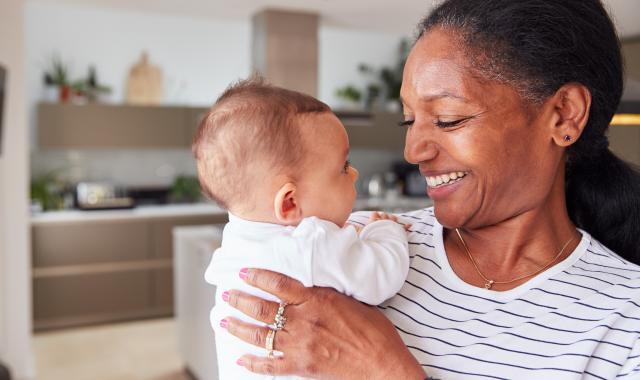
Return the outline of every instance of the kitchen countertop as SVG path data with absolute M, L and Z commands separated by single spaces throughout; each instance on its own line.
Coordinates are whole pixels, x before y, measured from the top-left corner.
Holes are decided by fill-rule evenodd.
M 227 211 L 212 203 L 198 203 L 196 204 L 178 204 L 143 206 L 139 206 L 132 209 L 83 211 L 79 210 L 65 210 L 34 213 L 31 217 L 31 225 L 40 225 L 56 223 L 69 223 L 103 221 L 181 217 L 198 216 L 226 216 Z M 379 210 L 389 212 L 399 212 L 429 207 L 433 202 L 426 197 L 413 198 L 409 197 L 398 197 L 394 198 L 358 198 L 354 205 L 354 210 Z
M 94 210 L 90 211 L 74 210 L 68 210 L 52 211 L 36 213 L 31 216 L 31 225 L 38 225 L 56 223 L 102 221 L 140 219 L 160 218 L 190 216 L 222 215 L 226 216 L 227 212 L 223 209 L 216 205 L 211 203 L 198 203 L 194 204 L 176 204 L 144 206 L 139 206 L 132 209 L 106 210 Z

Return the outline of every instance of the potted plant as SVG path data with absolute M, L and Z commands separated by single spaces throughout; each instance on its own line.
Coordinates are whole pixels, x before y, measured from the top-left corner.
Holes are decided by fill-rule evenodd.
M 395 63 L 392 67 L 385 66 L 379 69 L 366 64 L 360 64 L 358 68 L 360 72 L 371 77 L 374 81 L 367 88 L 366 102 L 370 108 L 382 95 L 385 107 L 391 111 L 397 112 L 401 108 L 400 100 L 400 91 L 404 66 L 410 50 L 410 45 L 408 39 L 402 39 L 398 47 L 398 55 Z
M 81 97 L 85 100 L 89 102 L 95 102 L 99 100 L 100 96 L 108 94 L 111 92 L 111 88 L 107 86 L 100 84 L 98 81 L 96 70 L 94 66 L 90 66 L 87 78 L 80 80 L 76 81 L 72 84 L 72 88 L 76 94 Z
M 361 108 L 360 103 L 362 96 L 362 92 L 352 85 L 347 85 L 337 89 L 336 92 L 336 96 L 342 100 L 343 102 L 342 108 L 349 109 L 357 109 Z
M 179 176 L 175 178 L 169 193 L 169 198 L 172 203 L 192 203 L 200 201 L 202 197 L 200 189 L 200 185 L 196 176 Z
M 50 68 L 44 73 L 44 82 L 46 87 L 56 87 L 58 91 L 58 100 L 62 102 L 67 102 L 71 99 L 72 91 L 69 79 L 67 66 L 58 56 L 54 56 L 52 59 Z

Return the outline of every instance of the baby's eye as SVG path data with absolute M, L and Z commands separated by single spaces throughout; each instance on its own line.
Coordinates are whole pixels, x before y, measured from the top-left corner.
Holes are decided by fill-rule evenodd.
M 347 173 L 349 168 L 351 164 L 349 160 L 347 160 L 344 165 L 343 168 L 343 173 Z

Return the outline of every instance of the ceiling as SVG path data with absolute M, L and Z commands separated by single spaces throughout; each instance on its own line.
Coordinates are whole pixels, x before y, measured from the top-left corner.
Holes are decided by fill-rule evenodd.
M 413 34 L 413 28 L 420 19 L 438 0 L 397 0 L 393 2 L 386 0 L 178 0 L 29 0 L 33 2 L 61 4 L 73 4 L 83 6 L 144 11 L 156 12 L 195 17 L 203 17 L 230 20 L 246 20 L 255 12 L 268 8 L 315 12 L 321 14 L 324 24 L 354 28 L 374 30 L 407 35 Z M 621 37 L 626 38 L 640 36 L 640 0 L 603 0 L 613 15 Z

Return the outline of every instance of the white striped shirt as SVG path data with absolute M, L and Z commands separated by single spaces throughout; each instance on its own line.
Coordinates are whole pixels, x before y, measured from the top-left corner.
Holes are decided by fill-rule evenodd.
M 461 280 L 450 267 L 443 246 L 442 227 L 434 217 L 433 207 L 400 215 L 399 221 L 412 224 L 409 242 L 411 265 L 405 284 L 398 294 L 380 306 L 395 326 L 412 353 L 431 377 L 442 379 L 640 379 L 640 267 L 625 261 L 582 230 L 582 241 L 568 258 L 514 289 L 500 292 L 472 286 Z M 365 222 L 369 214 L 357 213 L 351 216 L 351 222 Z

